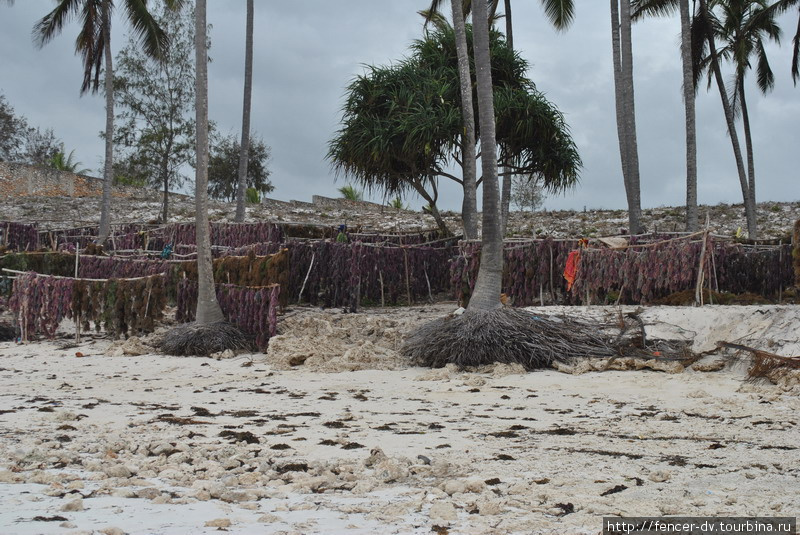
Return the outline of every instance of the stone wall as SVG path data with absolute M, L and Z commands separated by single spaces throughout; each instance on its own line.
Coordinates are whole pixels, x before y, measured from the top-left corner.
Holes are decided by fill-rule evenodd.
M 102 179 L 48 168 L 17 163 L 5 162 L 0 162 L 0 198 L 35 197 L 95 197 L 102 195 Z M 129 196 L 131 192 L 124 188 L 114 188 L 114 197 Z
M 381 211 L 386 208 L 385 206 L 367 201 L 357 201 L 339 198 L 331 198 L 318 195 L 312 195 L 312 204 L 318 208 L 337 209 L 356 209 L 362 211 Z

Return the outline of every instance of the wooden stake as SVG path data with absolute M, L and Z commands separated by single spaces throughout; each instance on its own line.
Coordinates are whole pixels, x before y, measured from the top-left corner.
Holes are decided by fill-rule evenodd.
M 385 307 L 384 285 L 383 281 L 382 272 L 382 271 L 379 270 L 379 279 L 381 290 L 381 307 Z
M 703 240 L 699 262 L 698 273 L 698 277 L 696 287 L 695 302 L 696 306 L 703 306 L 703 296 L 702 289 L 704 282 L 704 268 L 706 251 L 709 231 L 709 215 L 707 211 L 706 216 L 706 221 L 705 230 L 703 233 Z
M 306 275 L 300 290 L 298 297 L 298 303 L 300 303 L 305 286 L 309 277 L 314 264 L 315 257 L 315 253 L 312 253 L 312 256 L 308 271 Z
M 411 294 L 410 287 L 410 280 L 408 260 L 407 250 L 405 248 L 403 249 L 404 255 L 404 260 L 405 268 L 407 297 L 408 301 L 408 305 L 412 304 Z

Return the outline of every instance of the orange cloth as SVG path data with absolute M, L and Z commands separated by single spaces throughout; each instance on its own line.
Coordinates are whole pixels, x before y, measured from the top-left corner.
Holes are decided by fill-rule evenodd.
M 563 276 L 567 281 L 567 291 L 571 290 L 577 275 L 580 256 L 580 248 L 569 253 L 564 271 Z

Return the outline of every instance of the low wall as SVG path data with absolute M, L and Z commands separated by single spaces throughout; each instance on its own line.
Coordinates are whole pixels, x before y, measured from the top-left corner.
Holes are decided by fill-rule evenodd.
M 357 201 L 339 198 L 331 198 L 318 195 L 312 195 L 312 204 L 317 207 L 321 207 L 329 209 L 352 209 L 362 211 L 381 211 L 385 209 L 385 206 L 367 201 Z
M 0 197 L 9 198 L 31 196 L 44 196 L 48 197 L 61 196 L 77 197 L 98 196 L 102 193 L 102 180 L 97 178 L 48 168 L 17 163 L 5 162 L 0 162 Z
M 98 197 L 102 195 L 103 179 L 44 167 L 18 163 L 6 162 L 0 162 L 0 198 L 8 199 L 22 197 Z M 142 188 L 127 186 L 114 186 L 112 192 L 113 197 L 133 197 L 141 193 Z

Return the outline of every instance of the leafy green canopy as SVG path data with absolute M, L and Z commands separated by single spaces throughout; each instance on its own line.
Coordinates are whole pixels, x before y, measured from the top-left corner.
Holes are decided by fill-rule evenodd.
M 388 196 L 405 193 L 415 181 L 431 183 L 439 176 L 460 180 L 446 171 L 453 162 L 461 164 L 461 145 L 464 128 L 460 105 L 457 58 L 454 33 L 451 28 L 439 27 L 411 46 L 411 56 L 392 66 L 369 66 L 366 73 L 354 79 L 347 88 L 341 128 L 330 142 L 328 157 L 337 173 L 353 178 L 369 189 L 380 189 Z M 490 37 L 499 163 L 515 174 L 538 180 L 550 191 L 560 191 L 577 183 L 581 163 L 576 147 L 561 113 L 535 87 L 532 81 L 525 76 L 529 64 L 507 46 L 500 32 L 492 31 Z M 472 34 L 469 26 L 466 34 L 471 44 Z M 470 59 L 474 81 L 474 59 Z
M 194 10 L 190 8 L 171 10 L 164 6 L 155 13 L 157 24 L 170 34 L 170 43 L 158 61 L 143 52 L 134 38 L 130 37 L 124 48 L 117 54 L 113 96 L 117 111 L 114 144 L 121 152 L 115 160 L 115 180 L 142 182 L 166 189 L 179 188 L 189 179 L 184 170 L 193 163 L 195 147 L 195 131 L 194 112 L 195 90 L 194 64 L 192 57 L 194 42 Z
M 208 192 L 210 197 L 231 202 L 235 200 L 238 183 L 238 172 L 240 145 L 238 140 L 234 134 L 212 140 L 208 169 Z M 248 159 L 247 187 L 253 189 L 260 195 L 273 191 L 274 187 L 269 180 L 270 172 L 267 166 L 271 150 L 260 137 L 251 134 Z

